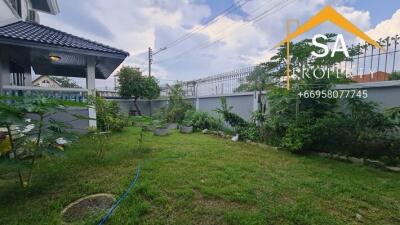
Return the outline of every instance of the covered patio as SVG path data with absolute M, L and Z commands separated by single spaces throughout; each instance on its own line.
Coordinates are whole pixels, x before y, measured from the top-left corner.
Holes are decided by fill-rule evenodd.
M 94 95 L 96 92 L 95 79 L 107 79 L 113 72 L 125 59 L 130 53 L 76 36 L 42 25 L 30 22 L 19 21 L 14 23 L 0 27 L 0 95 L 7 95 L 18 96 L 41 95 L 77 101 L 84 101 L 88 95 Z M 66 88 L 56 89 L 37 87 L 32 86 L 32 73 L 43 75 L 86 78 L 86 87 L 81 89 L 77 88 L 73 89 Z M 95 109 L 89 109 L 89 116 L 95 116 Z

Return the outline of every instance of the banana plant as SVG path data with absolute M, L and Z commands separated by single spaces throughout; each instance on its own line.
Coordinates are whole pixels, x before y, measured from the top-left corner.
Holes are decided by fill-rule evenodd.
M 62 138 L 73 139 L 77 137 L 67 130 L 73 127 L 63 122 L 57 121 L 51 117 L 61 111 L 66 112 L 66 107 L 77 103 L 73 103 L 42 97 L 26 97 L 22 98 L 16 97 L 0 97 L 0 127 L 5 127 L 10 141 L 11 149 L 9 156 L 17 165 L 17 170 L 20 183 L 22 187 L 26 187 L 31 184 L 34 170 L 38 157 L 46 154 L 53 155 L 59 155 L 61 149 L 56 145 L 56 140 Z M 25 180 L 22 170 L 27 169 L 27 174 Z

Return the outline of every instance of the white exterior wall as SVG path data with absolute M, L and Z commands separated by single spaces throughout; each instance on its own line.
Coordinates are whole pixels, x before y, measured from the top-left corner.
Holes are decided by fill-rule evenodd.
M 21 13 L 22 15 L 21 16 L 22 20 L 26 21 L 28 17 L 29 10 L 29 6 L 27 0 L 21 0 L 21 10 L 22 8 Z
M 9 23 L 11 23 L 18 20 L 18 18 L 10 8 L 6 2 L 4 1 L 6 0 L 0 0 L 0 26 Z
M 5 2 L 8 0 L 0 0 L 0 26 L 1 26 L 15 22 L 19 20 L 28 21 L 29 19 L 29 14 L 30 10 L 37 11 L 39 10 L 36 10 L 32 9 L 30 0 L 21 0 L 21 16 L 19 16 L 17 11 L 12 9 L 10 4 Z M 54 14 L 54 15 L 58 13 L 58 4 L 56 0 L 52 0 L 54 1 L 50 1 L 50 7 L 52 7 L 52 11 L 50 12 L 44 12 L 47 13 Z M 39 22 L 39 16 L 37 13 L 35 22 Z M 43 12 L 45 11 L 40 11 Z

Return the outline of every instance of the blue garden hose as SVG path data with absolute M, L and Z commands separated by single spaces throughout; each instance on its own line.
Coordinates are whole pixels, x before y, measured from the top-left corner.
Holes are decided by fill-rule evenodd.
M 128 195 L 134 187 L 136 183 L 140 176 L 141 170 L 141 165 L 139 165 L 136 170 L 136 174 L 134 178 L 131 182 L 128 188 L 125 192 L 111 207 L 106 214 L 100 221 L 98 224 L 99 225 L 104 225 L 109 218 L 110 218 L 114 211 Z
M 102 218 L 98 224 L 99 225 L 104 225 L 108 220 L 111 216 L 115 210 L 128 195 L 132 190 L 135 186 L 140 176 L 143 165 L 151 161 L 165 160 L 180 159 L 186 156 L 176 156 L 178 157 L 173 157 L 163 158 L 151 160 L 147 160 L 140 164 L 139 165 L 136 170 L 136 173 L 134 178 L 131 182 L 128 188 L 124 193 L 124 194 L 120 196 L 120 197 L 111 207 L 107 212 L 105 216 Z

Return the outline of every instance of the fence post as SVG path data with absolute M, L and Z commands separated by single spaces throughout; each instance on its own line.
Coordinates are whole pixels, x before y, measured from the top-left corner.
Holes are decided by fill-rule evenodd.
M 149 106 L 149 113 L 151 117 L 153 112 L 152 113 L 153 109 L 152 111 L 152 100 L 149 100 L 149 104 L 150 108 Z
M 199 106 L 199 98 L 200 97 L 196 96 L 196 111 L 199 111 L 200 107 Z
M 257 112 L 258 108 L 258 102 L 259 102 L 258 100 L 259 96 L 255 90 L 253 93 L 253 112 Z

